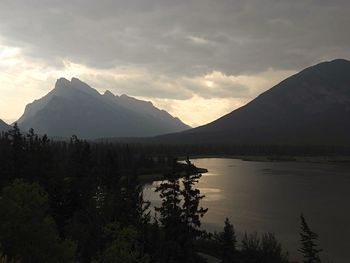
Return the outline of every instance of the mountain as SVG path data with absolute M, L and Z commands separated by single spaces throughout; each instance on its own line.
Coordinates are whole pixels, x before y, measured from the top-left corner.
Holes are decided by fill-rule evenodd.
M 89 139 L 107 137 L 126 137 L 153 136 L 166 133 L 182 131 L 191 128 L 178 119 L 173 117 L 165 111 L 157 108 L 150 102 L 135 99 L 126 95 L 116 96 L 109 91 L 107 91 L 102 95 L 97 91 L 75 77 L 71 81 L 62 78 L 57 80 L 55 88 L 42 98 L 27 105 L 24 113 L 17 122 L 19 126 L 22 130 L 27 130 L 33 128 L 37 133 L 60 137 L 69 137 L 74 134 L 79 137 Z
M 246 144 L 325 145 L 350 145 L 350 61 L 338 59 L 330 62 L 325 62 L 308 68 L 288 78 L 256 98 L 244 106 L 206 125 L 180 133 L 163 136 L 156 138 L 160 141 L 169 142 L 200 143 L 223 143 Z
M 11 127 L 11 126 L 7 124 L 3 121 L 0 119 L 0 133 L 2 131 L 6 131 L 12 128 Z

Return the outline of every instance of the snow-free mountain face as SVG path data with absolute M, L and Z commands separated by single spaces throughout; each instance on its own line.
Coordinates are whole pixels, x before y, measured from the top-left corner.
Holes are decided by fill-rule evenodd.
M 159 139 L 170 142 L 230 143 L 239 144 L 290 144 L 339 145 L 350 144 L 350 61 L 338 59 L 330 62 L 322 63 L 306 69 L 295 75 L 288 78 L 264 93 L 246 105 L 230 113 L 211 123 L 182 133 L 164 136 Z
M 11 127 L 11 126 L 7 124 L 3 121 L 0 119 L 0 132 L 9 130 Z
M 70 81 L 66 79 L 62 78 L 57 81 L 54 89 L 42 98 L 27 105 L 24 113 L 18 121 L 19 126 L 23 131 L 32 128 L 39 134 L 47 134 L 51 136 L 68 137 L 74 134 L 82 138 L 86 138 L 90 139 L 95 138 L 120 137 L 142 137 L 153 136 L 166 133 L 182 131 L 191 128 L 178 119 L 173 117 L 168 113 L 153 106 L 151 102 L 142 101 L 125 95 L 117 96 L 108 91 L 102 95 L 85 83 L 75 78 Z

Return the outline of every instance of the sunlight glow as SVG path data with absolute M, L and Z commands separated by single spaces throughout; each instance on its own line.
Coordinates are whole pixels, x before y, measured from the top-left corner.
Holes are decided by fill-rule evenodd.
M 205 75 L 188 77 L 184 76 L 168 76 L 162 75 L 157 72 L 153 72 L 141 67 L 131 66 L 127 67 L 123 66 L 104 69 L 98 69 L 64 59 L 59 66 L 49 65 L 44 61 L 25 56 L 21 48 L 0 45 L 0 119 L 18 119 L 23 112 L 26 105 L 36 99 L 40 98 L 53 89 L 57 79 L 61 77 L 70 78 L 77 77 L 102 93 L 109 89 L 116 95 L 127 94 L 142 99 L 153 102 L 155 106 L 165 110 L 174 116 L 178 117 L 186 123 L 194 127 L 208 123 L 239 107 L 294 72 L 288 71 L 277 71 L 271 70 L 253 75 L 227 75 L 219 71 L 214 71 Z
M 213 81 L 208 80 L 204 82 L 206 83 L 206 85 L 211 88 L 213 87 L 214 83 Z

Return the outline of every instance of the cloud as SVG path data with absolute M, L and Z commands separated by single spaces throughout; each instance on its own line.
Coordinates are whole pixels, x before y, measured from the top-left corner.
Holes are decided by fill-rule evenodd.
M 203 123 L 206 115 L 208 121 L 215 115 L 224 114 L 253 98 L 289 75 L 318 62 L 340 57 L 350 59 L 350 34 L 348 34 L 350 1 L 344 0 L 299 0 L 295 1 L 283 0 L 178 0 L 150 0 L 140 1 L 104 0 L 98 1 L 88 0 L 61 1 L 57 0 L 2 0 L 0 12 L 0 117 L 11 119 L 19 116 L 26 103 L 47 93 L 59 77 L 79 77 L 102 92 L 107 89 L 119 94 L 124 93 L 153 101 L 182 118 L 186 118 L 184 107 L 195 111 L 194 105 L 202 103 L 197 117 L 203 121 L 189 121 L 189 123 Z M 208 109 L 206 103 L 219 110 Z
M 271 69 L 261 73 L 253 75 L 241 75 L 235 76 L 216 71 L 200 76 L 178 76 L 176 79 L 171 76 L 161 75 L 157 75 L 143 68 L 123 67 L 108 69 L 100 69 L 90 68 L 83 65 L 71 63 L 65 63 L 67 68 L 59 73 L 68 78 L 77 77 L 84 81 L 98 90 L 102 93 L 107 89 L 118 95 L 124 94 L 151 99 L 160 99 L 187 100 L 193 97 L 208 99 L 213 98 L 223 98 L 248 99 L 258 95 L 261 92 L 272 86 L 281 80 L 295 73 L 294 71 L 275 71 Z
M 92 68 L 85 65 L 73 63 L 68 61 L 62 61 L 63 67 L 58 68 L 49 65 L 44 61 L 24 56 L 19 48 L 0 46 L 0 84 L 0 118 L 11 119 L 16 119 L 22 114 L 26 104 L 43 96 L 54 87 L 56 79 L 63 76 L 67 78 L 78 77 L 102 93 L 109 90 L 118 95 L 125 94 L 152 101 L 157 106 L 186 121 L 190 125 L 197 126 L 213 120 L 229 112 L 247 102 L 282 79 L 294 73 L 293 71 L 278 71 L 270 70 L 254 75 L 243 75 L 235 76 L 216 71 L 200 76 L 181 76 L 175 77 L 155 74 L 143 68 L 131 67 L 117 67 L 108 69 Z
M 195 36 L 188 36 L 187 39 L 191 42 L 198 45 L 205 45 L 211 43 L 208 40 L 201 37 Z
M 167 0 L 129 1 L 99 1 L 87 0 L 83 1 L 31 0 L 14 1 L 3 0 L 0 16 L 0 32 L 7 42 L 22 47 L 26 54 L 53 61 L 68 59 L 73 62 L 99 68 L 108 68 L 128 64 L 143 66 L 154 71 L 170 74 L 193 75 L 205 74 L 214 71 L 220 71 L 230 75 L 264 71 L 269 68 L 280 69 L 297 69 L 334 56 L 349 56 L 350 37 L 348 33 L 350 2 L 341 0 L 331 1 L 320 0 L 292 1 L 261 0 L 237 1 L 221 0 L 217 1 L 201 0 L 171 1 Z
M 206 98 L 195 96 L 190 99 L 186 100 L 160 99 L 153 99 L 152 101 L 154 105 L 171 113 L 175 116 L 179 117 L 183 121 L 192 127 L 196 127 L 204 124 L 214 120 L 231 111 L 243 105 L 247 100 L 234 99 L 230 98 Z

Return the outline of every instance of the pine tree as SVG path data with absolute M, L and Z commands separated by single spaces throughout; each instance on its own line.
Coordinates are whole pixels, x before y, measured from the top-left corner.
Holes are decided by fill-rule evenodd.
M 180 193 L 180 186 L 179 181 L 173 177 L 162 183 L 156 188 L 156 192 L 160 192 L 160 196 L 162 199 L 162 203 L 161 207 L 156 207 L 155 209 L 159 214 L 159 220 L 162 226 L 164 234 L 162 236 L 160 252 L 160 262 L 184 262 L 183 239 L 182 241 L 183 231 L 183 225 L 181 220 Z
M 200 220 L 208 210 L 200 207 L 200 202 L 205 196 L 200 194 L 200 190 L 195 188 L 194 189 L 194 185 L 198 183 L 202 175 L 200 174 L 188 174 L 184 177 L 183 182 L 183 189 L 181 190 L 181 194 L 183 199 L 182 212 L 182 219 L 187 230 L 187 234 L 188 234 L 190 238 L 194 238 L 200 233 L 198 229 L 201 225 Z
M 25 160 L 26 160 L 25 155 L 25 139 L 22 134 L 17 124 L 18 123 L 15 123 L 12 129 L 11 129 L 7 132 L 7 136 L 9 139 L 11 143 L 11 147 L 12 167 L 12 176 L 16 178 L 22 178 L 24 173 L 23 168 L 24 170 Z
M 304 259 L 303 262 L 306 263 L 317 263 L 321 262 L 319 255 L 319 253 L 323 250 L 317 248 L 318 246 L 316 243 L 318 236 L 317 234 L 311 231 L 303 215 L 300 216 L 301 222 L 301 231 L 300 235 L 301 239 L 301 247 L 299 250 L 302 254 Z
M 200 220 L 208 210 L 200 207 L 200 200 L 204 198 L 199 189 L 194 187 L 198 182 L 202 174 L 188 172 L 182 180 L 182 187 L 180 187 L 179 179 L 176 179 L 176 169 L 177 165 L 174 160 L 173 167 L 173 172 L 168 179 L 157 187 L 156 192 L 160 192 L 160 196 L 162 199 L 162 206 L 156 209 L 156 211 L 160 212 L 160 221 L 163 227 L 165 235 L 164 238 L 166 241 L 163 246 L 163 261 L 175 260 L 177 262 L 197 262 L 198 258 L 194 248 L 194 240 L 202 233 L 199 229 L 201 225 L 201 221 Z
M 222 249 L 222 262 L 225 263 L 233 263 L 235 258 L 236 250 L 236 242 L 237 242 L 235 233 L 233 225 L 230 222 L 228 218 L 226 218 L 225 223 L 224 230 L 219 236 Z
M 200 202 L 204 197 L 204 195 L 201 195 L 200 190 L 194 187 L 195 184 L 197 184 L 202 175 L 200 174 L 192 174 L 188 172 L 182 181 L 183 187 L 181 191 L 181 197 L 183 201 L 181 209 L 181 219 L 183 226 L 184 230 L 183 235 L 183 240 L 184 246 L 183 251 L 188 262 L 191 262 L 196 259 L 196 253 L 194 247 L 194 242 L 199 235 L 203 232 L 199 230 L 201 224 L 200 220 L 208 210 L 200 207 Z
M 175 235 L 177 231 L 175 226 L 181 226 L 181 213 L 180 200 L 181 202 L 180 195 L 180 187 L 179 180 L 172 178 L 162 183 L 156 188 L 156 192 L 160 192 L 160 197 L 162 200 L 162 206 L 155 209 L 160 213 L 160 221 L 169 236 L 170 238 L 174 231 Z

